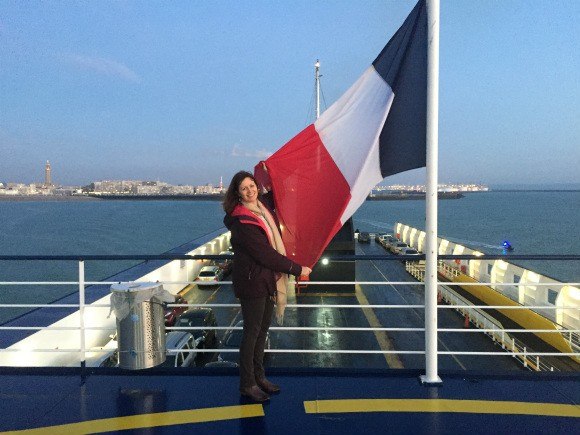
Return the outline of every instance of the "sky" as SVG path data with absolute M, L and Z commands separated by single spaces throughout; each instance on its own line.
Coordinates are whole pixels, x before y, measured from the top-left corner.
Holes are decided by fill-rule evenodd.
M 403 0 L 183 1 L 104 1 L 76 2 L 0 0 L 0 182 L 43 182 L 45 161 L 51 161 L 53 182 L 66 185 L 83 185 L 105 179 L 161 180 L 174 184 L 217 184 L 221 175 L 226 183 L 239 169 L 251 169 L 313 121 L 314 62 L 320 58 L 324 109 L 338 99 L 365 71 L 411 11 L 416 1 Z M 508 184 L 580 183 L 580 1 L 571 0 L 441 0 L 440 67 L 439 181 Z M 424 183 L 424 168 L 385 178 L 384 183 Z

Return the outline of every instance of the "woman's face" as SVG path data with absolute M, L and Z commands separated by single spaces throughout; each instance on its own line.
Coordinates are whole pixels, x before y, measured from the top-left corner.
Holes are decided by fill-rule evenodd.
M 257 203 L 258 197 L 258 190 L 256 185 L 252 179 L 247 177 L 239 184 L 238 192 L 242 200 L 243 201 L 249 203 Z

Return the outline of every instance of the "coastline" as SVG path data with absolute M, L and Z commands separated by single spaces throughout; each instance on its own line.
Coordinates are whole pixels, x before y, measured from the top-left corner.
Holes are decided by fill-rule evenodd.
M 580 189 L 494 189 L 493 192 L 550 192 L 559 193 L 580 192 Z
M 100 195 L 89 194 L 87 195 L 0 195 L 0 202 L 42 202 L 89 201 L 116 200 L 145 201 L 159 200 L 192 201 L 223 201 L 223 195 L 203 194 L 197 195 Z M 580 189 L 493 189 L 493 190 L 477 192 L 476 191 L 456 192 L 438 192 L 438 199 L 459 199 L 472 194 L 480 194 L 504 192 L 517 193 L 529 193 L 533 192 L 554 193 L 575 193 L 580 192 Z M 418 200 L 425 200 L 425 193 L 412 193 L 403 192 L 399 193 L 377 194 L 367 197 L 366 201 Z
M 132 201 L 223 201 L 224 195 L 209 195 L 108 195 L 104 196 L 100 195 L 81 195 L 71 196 L 49 195 L 28 195 L 0 196 L 0 202 L 54 202 L 77 201 L 117 201 L 121 200 Z M 396 193 L 392 194 L 375 195 L 371 197 L 367 197 L 366 201 L 382 201 L 405 200 L 425 200 L 425 194 L 417 193 Z M 458 199 L 465 196 L 460 193 L 443 193 L 439 192 L 438 199 Z
M 368 201 L 378 201 L 401 200 L 425 200 L 426 196 L 426 193 L 404 192 L 398 193 L 392 193 L 376 194 L 372 196 L 369 196 L 365 199 Z M 462 192 L 438 192 L 438 199 L 442 200 L 445 199 L 459 199 L 465 196 Z
M 54 202 L 77 201 L 98 201 L 98 198 L 88 196 L 80 195 L 71 196 L 59 195 L 0 195 L 0 202 Z
M 163 200 L 192 201 L 221 201 L 224 199 L 224 195 L 210 194 L 188 195 L 98 195 L 90 194 L 87 196 L 99 200 L 133 200 L 140 201 Z

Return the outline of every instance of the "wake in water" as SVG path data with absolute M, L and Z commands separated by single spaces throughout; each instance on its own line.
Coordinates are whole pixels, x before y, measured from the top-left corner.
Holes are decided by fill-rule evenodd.
M 358 219 L 357 217 L 356 222 L 366 224 L 384 231 L 390 232 L 392 231 L 394 227 L 394 223 L 383 222 L 364 219 Z
M 506 249 L 503 246 L 499 245 L 493 245 L 486 243 L 477 241 L 460 239 L 456 238 L 449 237 L 445 237 L 449 240 L 455 243 L 463 245 L 469 247 L 481 247 L 496 250 L 502 251 Z

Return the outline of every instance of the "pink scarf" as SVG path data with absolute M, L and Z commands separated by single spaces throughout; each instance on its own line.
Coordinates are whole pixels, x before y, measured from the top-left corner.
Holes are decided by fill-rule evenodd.
M 279 230 L 272 215 L 267 208 L 259 200 L 257 207 L 247 203 L 243 203 L 244 206 L 265 221 L 268 232 L 268 236 L 271 246 L 279 253 L 285 256 L 286 254 L 286 250 Z M 276 319 L 278 324 L 282 325 L 284 316 L 284 312 L 287 304 L 289 284 L 288 275 L 286 274 L 276 273 Z

